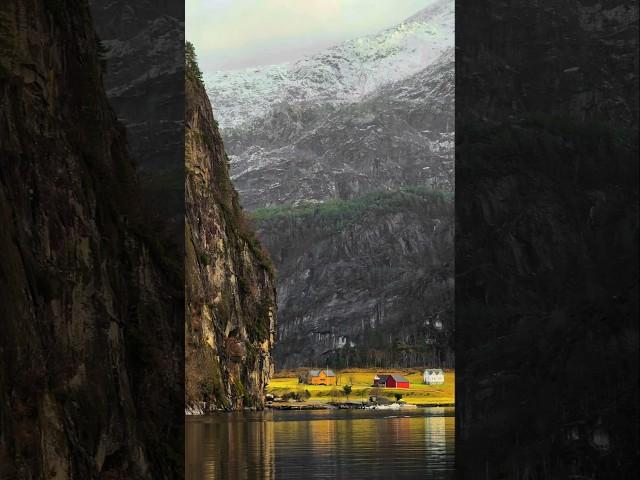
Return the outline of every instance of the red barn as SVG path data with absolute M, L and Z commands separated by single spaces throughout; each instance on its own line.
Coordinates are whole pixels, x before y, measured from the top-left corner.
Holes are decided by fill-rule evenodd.
M 386 377 L 386 388 L 403 388 L 407 389 L 410 388 L 410 384 L 409 380 L 404 377 L 400 375 L 391 374 Z

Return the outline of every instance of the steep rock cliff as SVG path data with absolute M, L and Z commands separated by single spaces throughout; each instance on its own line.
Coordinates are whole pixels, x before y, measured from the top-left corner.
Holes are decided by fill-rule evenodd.
M 234 409 L 245 407 L 263 407 L 264 389 L 272 372 L 271 348 L 274 340 L 276 314 L 275 287 L 271 263 L 245 220 L 237 195 L 229 178 L 227 159 L 210 103 L 200 79 L 194 57 L 189 57 L 186 81 L 186 230 L 186 277 L 187 316 L 185 325 L 186 375 L 186 408 L 199 407 L 203 401 L 211 408 Z
M 453 195 L 424 189 L 407 189 L 396 192 L 374 193 L 348 201 L 341 201 L 257 210 L 253 215 L 260 239 L 271 254 L 278 270 L 278 339 L 274 352 L 276 367 L 283 368 L 330 364 L 336 366 L 401 366 L 428 365 L 453 367 Z
M 182 473 L 182 349 L 183 281 L 180 266 L 170 264 L 175 252 L 166 251 L 164 244 L 148 236 L 139 205 L 135 169 L 126 152 L 124 133 L 108 104 L 102 85 L 98 47 L 86 1 L 8 0 L 0 5 L 0 224 L 0 320 L 2 331 L 0 338 L 0 478 L 177 478 Z

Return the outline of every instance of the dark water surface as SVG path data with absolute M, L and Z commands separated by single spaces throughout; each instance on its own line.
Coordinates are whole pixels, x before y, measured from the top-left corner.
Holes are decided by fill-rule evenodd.
M 186 418 L 186 480 L 196 480 L 333 479 L 454 479 L 454 410 L 450 408 L 430 408 L 405 411 L 336 410 L 243 412 Z

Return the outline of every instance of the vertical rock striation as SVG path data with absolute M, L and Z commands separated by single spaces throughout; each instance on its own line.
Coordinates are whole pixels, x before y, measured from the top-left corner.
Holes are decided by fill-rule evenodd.
M 104 92 L 98 47 L 87 2 L 71 0 L 7 0 L 0 5 L 0 233 L 0 363 L 0 478 L 133 478 L 176 478 L 181 476 L 182 438 L 181 408 L 183 360 L 180 320 L 183 313 L 182 265 L 172 265 L 173 255 L 162 242 L 149 236 L 139 205 L 135 168 L 127 154 L 124 133 L 108 103 Z
M 208 408 L 233 409 L 263 406 L 263 392 L 273 370 L 270 351 L 274 340 L 276 307 L 274 273 L 269 259 L 246 222 L 237 194 L 229 178 L 227 157 L 194 57 L 188 54 L 186 82 L 186 207 L 185 250 L 187 316 L 185 325 L 186 381 L 185 401 L 187 409 L 206 403 Z

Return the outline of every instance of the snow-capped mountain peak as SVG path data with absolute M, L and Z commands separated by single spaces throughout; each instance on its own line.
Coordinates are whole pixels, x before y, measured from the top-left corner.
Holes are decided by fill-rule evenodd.
M 378 33 L 347 41 L 328 49 L 324 52 L 289 63 L 234 71 L 205 73 L 205 82 L 216 114 L 223 129 L 247 123 L 266 114 L 274 104 L 284 102 L 291 103 L 314 100 L 339 103 L 355 101 L 385 84 L 400 80 L 425 68 L 440 56 L 445 49 L 453 45 L 454 27 L 454 3 L 450 0 L 440 0 L 401 23 Z

